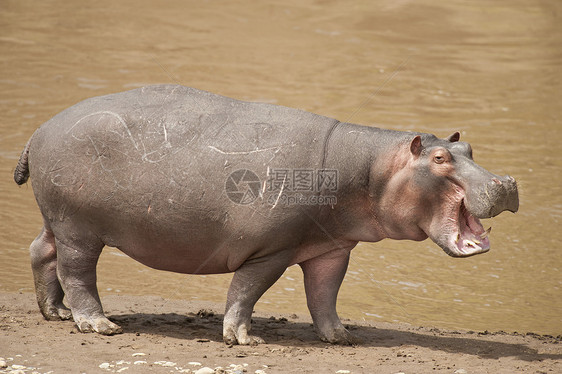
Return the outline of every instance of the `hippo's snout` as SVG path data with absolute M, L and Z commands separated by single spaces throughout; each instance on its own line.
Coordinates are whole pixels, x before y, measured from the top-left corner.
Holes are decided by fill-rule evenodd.
M 466 201 L 467 208 L 476 218 L 490 218 L 495 216 L 506 210 L 516 213 L 519 207 L 519 202 L 517 184 L 514 178 L 510 176 L 499 177 L 495 175 L 476 191 L 476 196 Z

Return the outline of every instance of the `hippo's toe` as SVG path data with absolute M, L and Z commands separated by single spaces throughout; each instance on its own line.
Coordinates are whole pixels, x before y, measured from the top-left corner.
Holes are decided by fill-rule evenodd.
M 63 320 L 68 320 L 72 319 L 72 314 L 70 310 L 65 305 L 61 304 L 59 305 L 52 305 L 46 306 L 44 310 L 42 310 L 42 314 L 44 315 L 45 319 L 50 321 Z
M 63 306 L 64 307 L 57 308 L 57 313 L 60 319 L 63 320 L 68 320 L 72 319 L 72 315 L 71 310 Z
M 95 332 L 99 333 L 103 335 L 110 335 L 119 334 L 123 332 L 120 326 L 110 321 L 105 317 L 98 317 L 89 319 L 83 318 L 77 318 L 76 324 L 79 330 L 84 333 Z
M 250 335 L 247 330 L 246 325 L 240 325 L 237 329 L 231 328 L 226 328 L 223 332 L 223 339 L 226 345 L 247 345 L 254 346 L 260 344 L 264 344 L 265 340 L 258 336 Z
M 360 343 L 360 339 L 355 336 L 342 326 L 341 328 L 337 328 L 333 330 L 328 334 L 323 334 L 319 333 L 321 340 L 332 344 L 347 345 L 356 345 Z

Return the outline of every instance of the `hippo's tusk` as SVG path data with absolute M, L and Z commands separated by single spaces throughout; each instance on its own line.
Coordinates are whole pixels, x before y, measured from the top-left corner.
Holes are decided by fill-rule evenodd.
M 492 228 L 490 226 L 485 232 L 480 235 L 480 237 L 481 239 L 485 239 L 490 233 Z

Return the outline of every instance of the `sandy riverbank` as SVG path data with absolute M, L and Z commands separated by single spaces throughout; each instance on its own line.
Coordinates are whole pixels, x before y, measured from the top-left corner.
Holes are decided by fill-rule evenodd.
M 0 357 L 5 360 L 6 368 L 0 368 L 0 373 L 105 373 L 109 372 L 132 373 L 192 373 L 204 367 L 215 369 L 215 373 L 338 373 L 500 373 L 562 373 L 562 349 L 561 338 L 531 334 L 515 334 L 480 332 L 448 331 L 427 327 L 416 327 L 405 325 L 348 321 L 343 322 L 364 342 L 354 347 L 333 346 L 319 341 L 312 328 L 309 316 L 271 316 L 256 311 L 253 321 L 254 331 L 268 342 L 258 346 L 226 346 L 222 341 L 222 304 L 168 300 L 158 297 L 111 296 L 102 299 L 108 316 L 123 327 L 125 333 L 114 336 L 78 333 L 71 322 L 48 322 L 41 317 L 32 294 L 0 293 Z

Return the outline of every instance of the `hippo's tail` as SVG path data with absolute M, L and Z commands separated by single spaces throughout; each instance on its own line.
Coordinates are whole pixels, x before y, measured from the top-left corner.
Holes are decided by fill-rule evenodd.
M 31 141 L 31 137 L 25 147 L 20 157 L 18 164 L 15 169 L 14 174 L 14 178 L 15 182 L 19 185 L 26 183 L 29 177 L 29 168 L 28 161 L 29 149 Z

